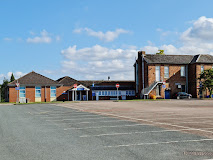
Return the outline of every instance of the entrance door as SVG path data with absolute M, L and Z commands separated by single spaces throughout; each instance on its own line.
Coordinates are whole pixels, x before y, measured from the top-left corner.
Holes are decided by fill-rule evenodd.
M 158 85 L 156 87 L 156 96 L 161 96 L 161 87 L 162 86 Z
M 77 101 L 80 101 L 80 97 L 81 95 L 79 91 L 79 93 L 77 92 L 76 91 L 77 95 Z
M 156 66 L 155 69 L 156 77 L 156 81 L 159 82 L 160 80 L 160 66 Z
M 170 90 L 165 90 L 165 99 L 170 99 Z

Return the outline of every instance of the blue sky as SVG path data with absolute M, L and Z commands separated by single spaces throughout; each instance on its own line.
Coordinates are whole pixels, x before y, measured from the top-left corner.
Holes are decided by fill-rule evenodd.
M 213 54 L 213 48 L 212 44 L 213 38 L 213 13 L 212 11 L 213 1 L 209 0 L 202 1 L 182 0 L 154 0 L 150 1 L 146 0 L 124 0 L 110 0 L 106 1 L 100 0 L 69 0 L 53 1 L 47 0 L 43 1 L 39 0 L 17 0 L 0 0 L 0 31 L 0 48 L 1 59 L 0 68 L 1 66 L 0 78 L 1 82 L 4 77 L 8 78 L 12 71 L 17 78 L 33 70 L 51 78 L 56 79 L 66 75 L 78 79 L 105 79 L 109 76 L 113 79 L 134 79 L 133 64 L 138 51 L 143 50 L 150 54 L 156 53 L 158 49 L 164 49 L 166 54 Z

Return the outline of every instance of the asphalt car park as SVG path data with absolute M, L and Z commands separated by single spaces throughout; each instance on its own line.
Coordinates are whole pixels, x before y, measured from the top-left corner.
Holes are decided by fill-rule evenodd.
M 26 105 L 0 106 L 0 156 L 5 160 L 45 159 L 60 159 L 64 160 L 73 159 L 80 160 L 86 159 L 90 160 L 99 159 L 105 160 L 113 159 L 117 160 L 136 159 L 160 159 L 165 160 L 178 159 L 209 159 L 213 158 L 213 138 L 210 133 L 213 132 L 211 129 L 205 129 L 211 127 L 212 118 L 208 118 L 211 114 L 212 110 L 210 102 L 206 102 L 204 108 L 209 110 L 209 112 L 201 113 L 199 119 L 196 111 L 192 112 L 195 108 L 199 109 L 198 105 L 191 105 L 186 101 L 182 101 L 184 104 L 177 103 L 175 108 L 176 101 L 170 102 L 172 108 L 168 108 L 167 101 L 157 102 L 121 102 L 104 101 L 100 102 L 67 103 L 59 104 L 38 104 Z M 203 122 L 204 126 L 199 128 L 200 132 L 194 132 L 191 122 Z M 184 112 L 183 104 L 190 112 L 187 116 L 192 115 L 186 119 Z

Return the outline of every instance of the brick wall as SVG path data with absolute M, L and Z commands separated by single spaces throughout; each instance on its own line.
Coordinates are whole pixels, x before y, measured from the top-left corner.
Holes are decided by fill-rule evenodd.
M 33 86 L 26 86 L 26 90 L 25 91 L 26 95 L 25 95 L 27 99 L 31 102 L 35 102 L 35 87 Z M 15 87 L 9 87 L 9 102 L 16 102 L 17 96 L 17 90 L 16 92 Z M 47 86 L 46 89 L 46 101 L 49 102 L 50 100 L 50 86 Z M 45 88 L 43 85 L 41 88 L 41 101 L 44 102 L 45 100 Z M 18 91 L 18 95 L 19 97 L 19 93 Z
M 9 87 L 9 102 L 16 102 L 17 96 L 17 90 L 16 92 L 15 87 Z M 18 94 L 19 94 L 19 93 L 18 92 Z
M 175 85 L 175 83 L 179 83 L 182 85 L 186 85 L 186 77 L 181 77 L 180 72 L 181 66 L 183 65 L 165 65 L 165 66 L 169 66 L 169 78 L 164 78 L 164 69 L 164 65 L 158 64 L 151 64 L 147 65 L 145 62 L 145 87 L 147 87 L 154 83 L 156 81 L 155 68 L 156 66 L 160 66 L 160 74 L 161 80 L 166 82 L 166 87 L 164 90 L 161 85 L 161 97 L 164 98 L 164 93 L 165 89 L 171 88 L 171 97 L 174 93 L 182 91 L 180 90 L 182 89 L 178 89 L 177 85 Z M 156 95 L 156 87 L 150 94 Z M 139 86 L 142 86 L 142 81 L 139 81 Z M 142 73 L 138 75 L 141 76 L 142 76 Z
M 56 95 L 58 101 L 62 101 L 64 98 L 67 102 L 68 98 L 69 95 L 69 99 L 71 102 L 72 98 L 72 91 L 71 93 L 70 91 L 68 95 L 68 91 L 72 86 L 59 86 L 61 87 L 57 88 Z M 66 94 L 62 94 L 64 93 L 64 90 Z

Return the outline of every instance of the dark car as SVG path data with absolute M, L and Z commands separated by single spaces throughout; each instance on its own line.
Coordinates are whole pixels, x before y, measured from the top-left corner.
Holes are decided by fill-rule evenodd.
M 192 97 L 192 95 L 185 92 L 180 92 L 176 93 L 173 97 L 177 99 L 182 99 L 186 98 L 191 99 Z

